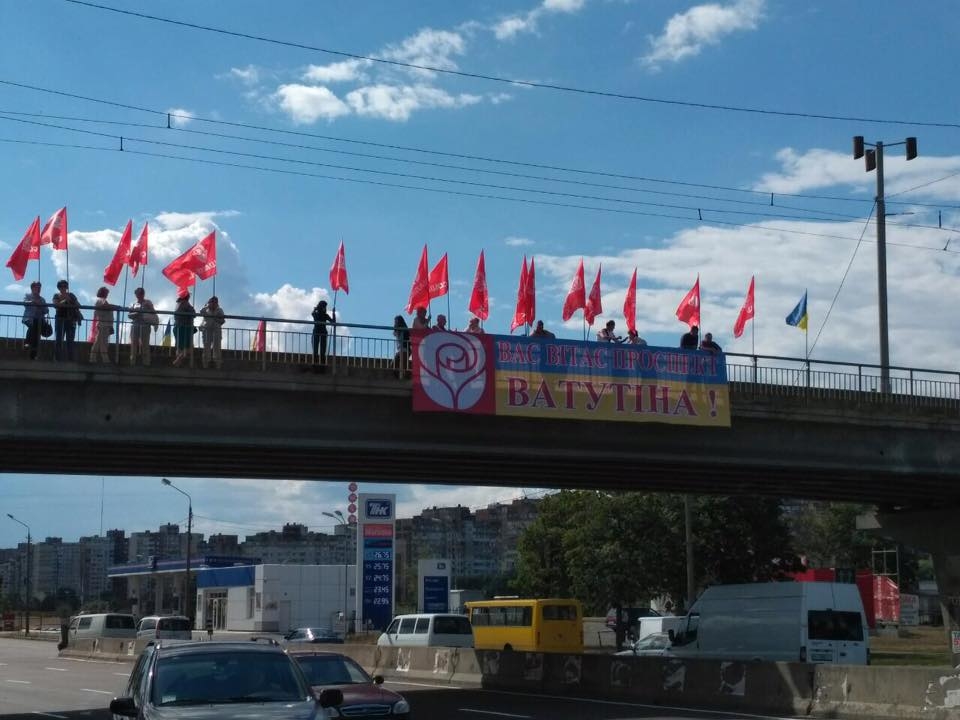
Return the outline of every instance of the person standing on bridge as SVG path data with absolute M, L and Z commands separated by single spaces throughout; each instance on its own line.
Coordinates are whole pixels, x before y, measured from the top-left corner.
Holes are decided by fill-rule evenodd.
M 700 345 L 700 349 L 714 354 L 720 354 L 723 352 L 721 346 L 713 340 L 713 337 L 711 333 L 706 333 L 703 340 Z
M 449 331 L 446 325 L 447 321 L 446 316 L 442 314 L 438 314 L 436 323 L 433 328 L 433 330 L 442 331 Z
M 52 301 L 56 309 L 54 323 L 55 334 L 54 357 L 56 361 L 66 360 L 75 361 L 74 341 L 77 327 L 82 318 L 78 298 L 70 291 L 67 280 L 60 280 L 57 284 L 58 292 L 53 296 Z
M 476 334 L 481 335 L 485 333 L 480 325 L 480 321 L 478 317 L 474 317 L 470 319 L 468 327 L 466 330 L 467 333 L 472 334 Z
M 192 357 L 193 335 L 195 331 L 194 322 L 197 313 L 194 307 L 190 302 L 190 293 L 185 290 L 178 295 L 176 308 L 174 314 L 174 331 L 177 352 L 172 365 L 178 366 Z
M 129 311 L 128 316 L 131 322 L 130 339 L 130 365 L 136 365 L 139 358 L 144 366 L 149 366 L 151 359 L 151 333 L 159 324 L 159 318 L 151 301 L 145 297 L 145 290 L 141 287 L 134 289 L 135 301 Z
M 647 344 L 646 340 L 641 337 L 636 330 L 628 330 L 628 336 L 626 340 L 626 344 L 632 344 L 642 346 L 646 346 Z
M 609 320 L 606 324 L 604 328 L 597 333 L 597 338 L 598 342 L 615 343 L 623 343 L 625 339 L 615 334 L 615 320 Z
M 222 354 L 221 350 L 222 338 L 222 327 L 225 322 L 224 313 L 217 296 L 212 296 L 200 311 L 202 319 L 201 330 L 203 343 L 202 364 L 205 369 L 213 364 L 219 370 L 222 366 Z
M 555 334 L 550 331 L 545 329 L 543 320 L 538 320 L 535 328 L 531 334 L 531 337 L 540 337 L 548 339 L 555 339 Z
M 682 336 L 680 344 L 680 349 L 693 350 L 698 349 L 699 331 L 698 326 L 694 325 L 690 327 L 689 331 Z
M 108 347 L 110 337 L 114 332 L 114 313 L 117 308 L 108 302 L 107 298 L 109 291 L 107 287 L 101 286 L 96 293 L 97 298 L 93 315 L 93 328 L 94 338 L 91 347 L 90 362 L 94 364 L 100 362 L 109 363 Z
M 410 352 L 410 331 L 402 315 L 396 315 L 394 323 L 394 335 L 396 343 L 396 351 L 394 364 L 396 378 L 401 379 L 407 376 L 409 366 Z
M 40 281 L 33 281 L 30 286 L 30 292 L 24 296 L 24 309 L 22 321 L 27 328 L 25 345 L 29 350 L 29 356 L 31 360 L 35 360 L 38 354 L 42 327 L 49 315 L 49 311 L 45 299 L 40 295 L 41 285 Z
M 327 362 L 328 323 L 335 323 L 335 310 L 333 316 L 327 312 L 327 301 L 321 299 L 312 312 L 314 323 L 312 338 L 313 362 L 314 372 L 324 372 Z
M 416 308 L 415 312 L 415 316 L 412 322 L 412 329 L 421 329 L 426 330 L 430 328 L 430 323 L 431 317 L 427 313 L 427 309 L 421 306 Z

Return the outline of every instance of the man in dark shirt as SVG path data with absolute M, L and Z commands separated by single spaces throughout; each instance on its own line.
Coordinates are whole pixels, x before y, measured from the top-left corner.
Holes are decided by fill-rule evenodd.
M 542 320 L 537 322 L 535 330 L 531 334 L 531 336 L 536 337 L 541 337 L 551 339 L 555 338 L 554 333 L 545 329 L 544 324 Z
M 702 342 L 701 341 L 700 349 L 714 354 L 718 354 L 722 353 L 722 348 L 717 343 L 713 341 L 711 333 L 706 333 Z
M 699 332 L 698 326 L 691 326 L 689 331 L 682 336 L 680 344 L 680 349 L 695 350 L 698 348 Z

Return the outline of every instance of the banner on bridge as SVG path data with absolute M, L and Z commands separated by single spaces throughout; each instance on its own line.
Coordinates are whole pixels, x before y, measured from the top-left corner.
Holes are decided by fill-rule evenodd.
M 726 369 L 723 355 L 669 348 L 535 338 L 429 331 L 412 333 L 413 379 L 413 410 L 564 419 L 648 422 L 720 427 L 730 427 L 730 411 Z

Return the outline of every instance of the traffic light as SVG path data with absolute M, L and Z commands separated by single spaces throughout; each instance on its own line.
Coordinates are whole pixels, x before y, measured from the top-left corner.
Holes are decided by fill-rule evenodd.
M 867 149 L 864 154 L 865 162 L 865 166 L 866 172 L 869 172 L 875 170 L 877 166 L 876 159 L 876 151 L 872 149 Z
M 864 156 L 864 136 L 853 136 L 853 158 L 858 159 Z
M 916 158 L 918 154 L 917 149 L 917 141 L 916 137 L 908 137 L 905 142 L 906 148 L 906 160 L 911 160 Z

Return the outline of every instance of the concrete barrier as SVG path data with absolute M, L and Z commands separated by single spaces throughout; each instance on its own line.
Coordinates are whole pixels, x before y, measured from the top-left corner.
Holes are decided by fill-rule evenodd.
M 819 665 L 816 669 L 816 691 L 813 714 L 826 717 L 840 715 L 859 716 L 866 715 L 879 718 L 928 718 L 935 720 L 960 717 L 960 670 L 944 668 L 839 666 Z

